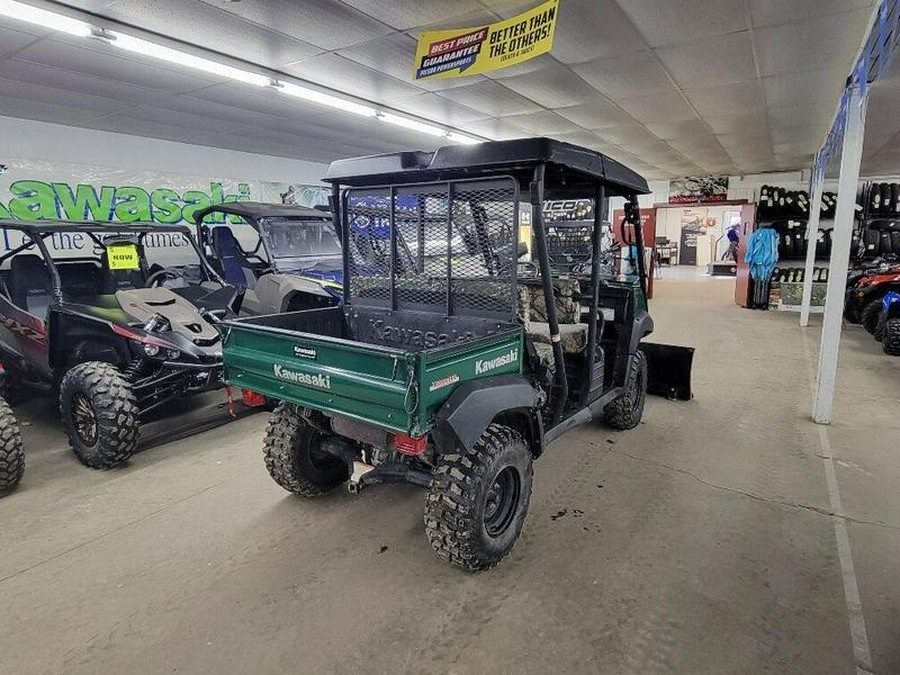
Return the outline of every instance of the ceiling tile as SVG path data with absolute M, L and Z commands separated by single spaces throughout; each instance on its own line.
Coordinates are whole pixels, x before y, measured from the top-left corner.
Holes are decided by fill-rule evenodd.
M 312 2 L 298 2 L 294 0 L 271 0 L 222 4 L 219 0 L 204 0 L 208 5 L 220 7 L 231 13 L 262 26 L 275 27 L 281 32 L 326 50 L 335 50 L 381 37 L 392 32 L 388 26 L 338 0 L 316 0 Z
M 773 128 L 771 131 L 772 142 L 776 144 L 780 143 L 801 142 L 807 143 L 811 142 L 817 144 L 823 140 L 827 128 L 827 124 L 819 124 L 815 125 L 810 125 L 791 127 L 783 127 Z
M 771 139 L 768 134 L 760 135 L 726 134 L 721 134 L 716 137 L 721 146 L 725 148 L 729 153 L 736 152 L 740 154 L 745 154 L 752 151 L 771 153 Z
M 444 0 L 394 0 L 387 2 L 380 0 L 343 0 L 347 4 L 376 19 L 397 29 L 404 30 L 428 24 L 441 23 L 463 14 L 469 14 L 482 10 L 480 3 L 476 0 L 455 0 L 451 3 Z
M 105 16 L 136 26 L 149 29 L 159 34 L 254 63 L 273 68 L 308 57 L 320 52 L 320 48 L 296 38 L 289 32 L 282 32 L 282 24 L 270 24 L 266 27 L 247 21 L 224 9 L 238 6 L 221 2 L 215 3 L 206 3 L 199 0 L 179 0 L 175 2 L 161 2 L 157 0 L 119 0 L 101 13 Z
M 557 139 L 571 144 L 596 150 L 596 146 L 602 141 L 597 136 L 587 131 L 582 130 L 577 132 L 555 135 Z
M 769 123 L 772 128 L 779 127 L 802 127 L 811 124 L 829 124 L 834 115 L 835 109 L 830 110 L 826 107 L 816 106 L 794 106 L 782 108 L 776 108 L 768 110 Z
M 216 104 L 222 104 L 285 119 L 308 119 L 318 116 L 331 109 L 309 102 L 286 96 L 273 89 L 267 88 L 250 88 L 237 84 L 222 84 L 191 93 L 189 97 L 207 102 L 211 105 Z
M 392 107 L 415 115 L 453 126 L 457 126 L 473 120 L 484 118 L 484 113 L 459 104 L 449 98 L 442 97 L 435 93 L 428 92 L 393 102 Z
M 329 53 L 314 57 L 285 67 L 284 72 L 337 91 L 357 96 L 379 103 L 387 103 L 422 93 L 421 89 L 335 54 Z
M 35 34 L 12 29 L 0 25 L 0 59 L 4 58 L 17 52 L 39 39 Z
M 587 102 L 597 96 L 597 91 L 566 67 L 551 61 L 545 67 L 538 71 L 516 76 L 504 78 L 501 82 L 504 86 L 522 95 L 543 106 L 553 108 L 572 106 Z
M 847 75 L 846 68 L 839 68 L 822 71 L 812 71 L 801 73 L 787 74 L 767 77 L 762 80 L 767 104 L 770 107 L 787 107 L 799 105 L 830 105 L 836 107 L 840 94 L 844 87 Z
M 439 21 L 418 25 L 415 30 L 406 31 L 415 37 L 422 31 L 426 31 L 475 27 L 481 27 L 485 25 L 499 21 L 503 18 L 499 12 L 492 11 L 485 9 L 479 9 L 472 12 L 455 13 L 453 17 Z M 490 6 L 492 3 L 483 1 L 479 4 Z M 521 9 L 521 3 L 512 3 L 518 5 Z M 518 12 L 512 12 L 513 15 Z
M 654 47 L 700 40 L 704 41 L 710 37 L 727 33 L 732 33 L 749 28 L 744 0 L 680 0 L 676 2 L 662 2 L 658 0 L 618 0 L 621 7 L 650 45 Z
M 705 115 L 704 119 L 715 134 L 730 134 L 752 136 L 764 136 L 768 134 L 768 126 L 766 114 L 761 109 L 756 111 L 709 115 Z
M 656 136 L 664 140 L 682 139 L 705 138 L 711 134 L 711 130 L 702 120 L 696 119 L 687 119 L 689 120 L 655 122 L 646 124 L 648 130 Z
M 595 98 L 591 102 L 570 107 L 555 109 L 556 113 L 582 127 L 589 129 L 598 129 L 624 123 L 631 123 L 635 120 L 617 105 L 605 99 Z
M 457 87 L 447 92 L 440 92 L 440 95 L 468 107 L 481 111 L 485 115 L 499 116 L 521 114 L 540 110 L 540 106 L 527 98 L 516 93 L 495 82 L 488 80 L 484 80 L 462 87 Z
M 30 82 L 22 82 L 0 78 L 0 100 L 11 99 L 20 99 L 39 105 L 48 104 L 56 106 L 70 106 L 80 113 L 73 118 L 80 119 L 117 112 L 133 106 L 126 102 L 74 91 L 66 91 Z M 79 114 L 83 111 L 84 115 Z
M 517 126 L 502 119 L 492 118 L 488 119 L 480 120 L 469 122 L 463 125 L 462 130 L 495 140 L 508 140 L 522 138 L 530 135 Z
M 610 98 L 619 99 L 628 96 L 647 94 L 671 89 L 674 85 L 653 52 L 645 51 L 613 58 L 600 59 L 572 66 L 573 70 L 602 94 Z
M 757 27 L 784 24 L 789 22 L 805 20 L 813 16 L 839 13 L 872 6 L 872 0 L 750 0 L 750 6 L 753 25 Z
M 712 37 L 701 41 L 657 49 L 656 53 L 679 85 L 684 88 L 701 87 L 730 84 L 755 79 L 757 75 L 749 32 L 744 32 Z
M 765 103 L 761 83 L 756 81 L 728 85 L 688 89 L 683 92 L 704 118 L 712 116 L 734 113 L 749 113 L 764 109 Z
M 539 111 L 523 115 L 504 116 L 504 120 L 521 128 L 535 135 L 542 135 L 557 136 L 561 134 L 583 131 L 583 129 L 576 124 L 554 112 L 548 111 Z
M 646 128 L 637 122 L 631 122 L 616 125 L 596 130 L 596 135 L 606 141 L 618 146 L 626 147 L 632 142 L 638 143 L 644 141 L 649 137 L 652 138 Z
M 631 52 L 645 50 L 647 45 L 618 5 L 614 0 L 567 0 L 560 8 L 552 53 L 555 58 L 564 63 L 570 64 L 587 62 L 595 59 L 620 56 Z
M 207 76 L 197 75 L 190 71 L 160 66 L 158 61 L 130 54 L 123 55 L 122 51 L 95 41 L 84 41 L 88 46 L 79 47 L 57 40 L 43 40 L 17 54 L 16 59 L 56 67 L 62 67 L 67 70 L 107 79 L 114 82 L 130 83 L 151 89 L 174 93 L 186 92 L 206 87 L 224 80 L 211 75 Z
M 681 93 L 675 90 L 621 99 L 619 103 L 624 110 L 642 122 L 664 122 L 697 119 L 697 115 L 691 107 L 684 99 Z
M 753 32 L 761 72 L 763 76 L 836 68 L 843 68 L 848 72 L 865 34 L 870 14 L 868 8 L 849 12 L 822 16 L 814 14 L 804 21 L 758 29 Z

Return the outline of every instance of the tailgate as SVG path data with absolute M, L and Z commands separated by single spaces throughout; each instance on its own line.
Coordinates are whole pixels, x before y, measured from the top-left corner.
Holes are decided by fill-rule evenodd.
M 412 409 L 416 403 L 413 391 L 415 357 L 401 350 L 281 329 L 236 322 L 230 322 L 224 332 L 223 349 L 226 381 L 233 385 L 314 409 L 345 415 L 397 431 L 409 432 L 414 424 Z

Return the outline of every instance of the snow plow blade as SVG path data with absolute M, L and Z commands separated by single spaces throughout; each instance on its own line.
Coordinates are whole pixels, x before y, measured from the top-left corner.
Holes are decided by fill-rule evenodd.
M 694 348 L 641 342 L 639 348 L 646 355 L 648 366 L 648 377 L 647 392 L 652 395 L 662 396 L 671 400 L 691 400 L 693 396 L 691 386 L 691 376 Z

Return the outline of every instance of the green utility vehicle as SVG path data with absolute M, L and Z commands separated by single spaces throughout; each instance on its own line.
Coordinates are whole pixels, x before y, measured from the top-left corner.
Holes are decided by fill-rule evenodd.
M 348 481 L 351 492 L 379 483 L 408 482 L 428 489 L 425 517 L 426 534 L 437 553 L 460 567 L 477 571 L 495 566 L 511 549 L 521 530 L 532 492 L 532 462 L 561 434 L 600 415 L 615 429 L 631 429 L 641 421 L 654 351 L 640 345 L 654 327 L 647 310 L 642 257 L 635 278 L 601 279 L 601 218 L 612 195 L 626 197 L 630 222 L 637 222 L 636 197 L 648 191 L 645 180 L 619 163 L 589 150 L 544 138 L 442 147 L 434 152 L 404 152 L 333 162 L 325 179 L 333 185 L 334 224 L 343 241 L 343 305 L 229 321 L 222 324 L 227 381 L 282 401 L 271 418 L 265 441 L 265 461 L 272 478 L 285 489 L 310 498 L 327 493 Z M 587 198 L 595 202 L 591 274 L 581 278 L 553 278 L 541 208 L 545 198 Z M 529 203 L 538 274 L 517 284 L 517 264 L 521 254 L 519 218 L 521 202 Z M 634 229 L 638 250 L 644 250 L 639 226 Z

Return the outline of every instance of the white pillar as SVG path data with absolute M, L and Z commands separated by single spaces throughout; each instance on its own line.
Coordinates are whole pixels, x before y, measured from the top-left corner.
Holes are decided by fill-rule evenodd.
M 816 391 L 813 406 L 813 420 L 821 424 L 828 424 L 831 418 L 842 323 L 843 306 L 845 294 L 846 274 L 849 262 L 857 190 L 863 146 L 866 100 L 862 97 L 858 86 L 854 86 L 850 94 L 843 143 L 834 229 L 832 235 L 832 249 L 824 319 L 821 339 Z
M 810 211 L 807 228 L 807 243 L 806 260 L 800 318 L 800 327 L 808 327 L 810 310 L 817 235 L 819 226 L 824 180 L 819 175 L 818 169 L 814 166 L 812 177 Z

